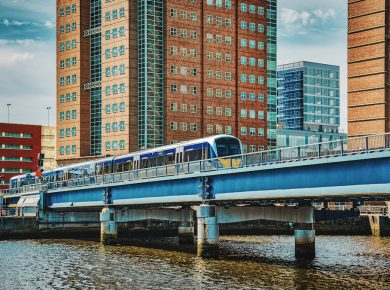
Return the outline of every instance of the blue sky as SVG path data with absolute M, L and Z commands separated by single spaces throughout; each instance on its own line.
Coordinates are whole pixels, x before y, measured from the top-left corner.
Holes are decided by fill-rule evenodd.
M 51 106 L 51 124 L 55 119 L 55 64 L 55 0 L 0 0 L 0 122 L 7 121 L 7 103 L 11 103 L 11 122 L 24 123 L 47 124 L 47 114 L 46 107 Z M 347 36 L 347 1 L 333 0 L 278 0 L 278 64 L 303 60 L 322 62 L 341 66 L 342 82 L 341 80 L 342 118 L 343 127 L 346 128 Z

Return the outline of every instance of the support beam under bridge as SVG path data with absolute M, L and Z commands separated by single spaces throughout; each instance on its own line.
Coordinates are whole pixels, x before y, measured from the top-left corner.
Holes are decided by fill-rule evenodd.
M 218 257 L 219 224 L 234 223 L 256 220 L 265 220 L 289 222 L 294 223 L 295 233 L 295 253 L 297 258 L 314 258 L 315 252 L 314 208 L 309 206 L 295 207 L 248 207 L 244 206 L 236 207 L 220 207 L 213 205 L 204 204 L 190 208 L 159 208 L 133 209 L 106 207 L 102 210 L 101 217 L 101 243 L 106 244 L 115 243 L 117 238 L 117 224 L 145 220 L 163 220 L 175 222 L 179 222 L 178 234 L 181 241 L 193 242 L 193 235 L 194 231 L 193 222 L 193 214 L 192 210 L 196 210 L 197 224 L 197 253 L 199 257 L 210 258 Z

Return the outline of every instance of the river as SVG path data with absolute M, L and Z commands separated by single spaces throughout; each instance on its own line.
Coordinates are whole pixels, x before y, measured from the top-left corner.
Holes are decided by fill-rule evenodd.
M 130 246 L 101 246 L 97 241 L 65 240 L 26 240 L 0 241 L 0 289 L 8 289 L 165 289 L 376 289 L 390 289 L 390 238 L 345 236 L 317 236 L 316 241 L 317 258 L 312 261 L 296 261 L 294 257 L 294 236 L 222 236 L 220 245 L 221 257 L 217 260 L 203 260 L 194 256 L 195 248 L 179 247 L 175 238 L 150 238 L 146 241 L 134 241 Z

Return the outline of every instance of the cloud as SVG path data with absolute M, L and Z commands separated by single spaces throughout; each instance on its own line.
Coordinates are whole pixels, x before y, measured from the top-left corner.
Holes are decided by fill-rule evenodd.
M 2 23 L 6 26 L 21 26 L 27 24 L 28 24 L 28 22 L 24 22 L 16 20 L 12 20 L 4 19 Z
M 279 24 L 279 29 L 282 33 L 295 34 L 306 34 L 311 29 L 316 28 L 318 24 L 323 24 L 336 17 L 336 13 L 334 9 L 330 9 L 324 10 L 320 9 L 312 10 L 297 10 L 289 8 L 282 8 L 280 13 Z
M 44 24 L 44 26 L 48 28 L 49 29 L 55 28 L 53 27 L 55 26 L 53 22 L 49 21 L 45 21 Z
M 0 46 L 18 45 L 26 47 L 31 45 L 36 42 L 32 39 L 24 39 L 16 40 L 4 39 L 0 39 Z

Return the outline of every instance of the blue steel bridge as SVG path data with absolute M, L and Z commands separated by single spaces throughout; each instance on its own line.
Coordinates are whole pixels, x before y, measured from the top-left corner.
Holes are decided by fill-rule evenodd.
M 106 244 L 116 241 L 118 235 L 117 224 L 133 221 L 153 219 L 176 221 L 180 223 L 179 234 L 186 240 L 193 240 L 194 226 L 193 211 L 196 212 L 198 256 L 216 256 L 218 251 L 218 224 L 262 219 L 293 222 L 295 231 L 297 256 L 314 256 L 315 239 L 313 202 L 350 201 L 357 203 L 367 200 L 390 200 L 390 134 L 382 134 L 295 147 L 271 150 L 217 159 L 212 159 L 164 166 L 98 176 L 90 175 L 67 181 L 55 182 L 44 185 L 25 186 L 21 189 L 6 191 L 4 197 L 6 206 L 16 206 L 19 213 L 36 211 L 41 229 L 74 227 L 81 226 L 101 226 L 101 241 Z M 297 203 L 295 207 L 281 206 L 269 206 L 275 203 Z

